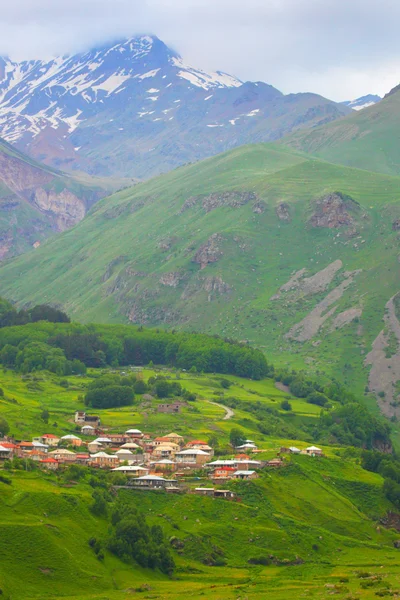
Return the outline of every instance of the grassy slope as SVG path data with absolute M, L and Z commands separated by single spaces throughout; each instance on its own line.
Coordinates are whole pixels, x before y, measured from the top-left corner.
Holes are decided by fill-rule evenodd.
M 125 565 L 106 552 L 105 561 L 99 563 L 87 543 L 90 537 L 107 538 L 107 520 L 94 517 L 89 511 L 92 489 L 84 484 L 70 487 L 60 486 L 55 476 L 20 472 L 12 475 L 13 483 L 10 487 L 0 482 L 0 586 L 6 599 L 31 600 L 61 598 L 73 600 L 125 600 L 129 592 L 147 583 L 150 587 L 147 597 L 163 599 L 210 597 L 223 600 L 243 597 L 294 600 L 301 594 L 309 598 L 327 598 L 333 587 L 337 598 L 348 598 L 350 592 L 361 592 L 363 598 L 374 598 L 376 591 L 387 586 L 397 589 L 400 572 L 400 558 L 392 543 L 399 534 L 376 526 L 377 519 L 392 507 L 382 496 L 381 476 L 361 470 L 354 460 L 337 458 L 334 448 L 326 447 L 327 459 L 293 458 L 291 466 L 280 472 L 264 472 L 258 481 L 246 484 L 231 484 L 241 499 L 240 504 L 190 496 L 168 496 L 162 493 L 120 492 L 126 500 L 140 506 L 150 523 L 161 524 L 166 534 L 186 540 L 183 555 L 174 555 L 177 563 L 176 580 L 171 581 L 156 573 Z M 13 428 L 22 438 L 45 431 L 62 433 L 75 431 L 69 417 L 80 405 L 77 399 L 87 378 L 69 378 L 71 387 L 65 391 L 57 377 L 42 372 L 29 380 L 9 371 L 0 375 L 0 382 L 7 398 L 14 397 L 18 404 L 0 399 L 0 413 L 8 418 Z M 181 375 L 185 387 L 201 394 L 196 403 L 199 413 L 184 410 L 181 415 L 158 415 L 147 409 L 148 414 L 128 408 L 101 412 L 104 423 L 119 432 L 126 426 L 139 426 L 153 433 L 175 430 L 188 437 L 202 437 L 217 432 L 222 440 L 227 439 L 230 427 L 239 425 L 266 450 L 262 457 L 272 457 L 277 447 L 289 441 L 262 436 L 253 429 L 251 414 L 238 411 L 231 421 L 222 421 L 223 410 L 208 403 L 219 387 L 215 379 L 187 373 Z M 259 400 L 273 406 L 285 396 L 270 381 L 256 382 L 230 377 L 233 384 L 228 393 L 244 400 Z M 293 561 L 299 556 L 305 564 L 290 566 L 249 566 L 248 558 L 273 555 L 280 561 Z M 228 564 L 223 567 L 208 567 L 201 563 L 211 544 L 220 547 Z M 292 398 L 295 413 L 313 418 L 319 409 Z M 383 577 L 382 581 L 372 580 L 372 588 L 363 589 L 358 573 L 365 572 Z M 38 416 L 43 405 L 50 409 L 50 425 L 44 426 Z M 144 371 L 144 378 L 152 375 L 153 371 Z M 32 383 L 41 388 L 32 391 Z M 51 425 L 56 418 L 58 427 Z M 304 443 L 291 440 L 302 447 Z
M 283 145 L 315 155 L 331 162 L 393 175 L 400 175 L 400 150 L 397 142 L 400 132 L 400 93 L 394 93 L 377 104 L 332 123 L 310 130 L 296 133 L 280 141 Z
M 7 264 L 0 269 L 0 293 L 22 305 L 26 302 L 53 302 L 61 305 L 73 316 L 83 321 L 124 322 L 132 310 L 135 318 L 151 324 L 215 332 L 238 339 L 247 339 L 263 348 L 274 362 L 329 371 L 362 392 L 368 375 L 363 368 L 364 357 L 382 326 L 381 320 L 387 300 L 398 291 L 398 238 L 391 228 L 393 219 L 400 216 L 398 201 L 400 179 L 330 164 L 268 145 L 244 147 L 198 164 L 186 167 L 119 193 L 98 203 L 86 219 L 73 229 L 48 242 L 36 251 Z M 311 275 L 337 259 L 343 260 L 343 270 L 363 269 L 337 304 L 337 312 L 353 306 L 362 306 L 361 329 L 355 323 L 330 334 L 331 319 L 317 337 L 322 343 L 316 348 L 312 340 L 302 344 L 286 340 L 283 335 L 316 305 L 323 295 L 301 298 L 295 304 L 269 300 L 296 270 L 306 268 Z M 348 238 L 344 230 L 314 229 L 307 226 L 314 200 L 337 189 L 361 204 L 365 217 L 357 222 L 358 236 Z M 239 208 L 221 207 L 207 213 L 199 206 L 179 212 L 185 200 L 194 195 L 229 190 L 254 191 L 268 206 L 262 215 L 253 213 L 252 203 Z M 223 235 L 221 260 L 202 269 L 191 261 L 196 251 L 214 232 Z M 204 280 L 209 277 L 221 277 L 231 288 L 231 294 L 209 296 L 204 289 Z M 161 274 L 176 271 L 183 273 L 183 279 L 176 288 L 159 285 Z M 292 223 L 281 222 L 275 214 L 275 206 L 282 201 L 290 203 Z M 169 251 L 160 251 L 159 244 L 172 237 L 173 243 Z

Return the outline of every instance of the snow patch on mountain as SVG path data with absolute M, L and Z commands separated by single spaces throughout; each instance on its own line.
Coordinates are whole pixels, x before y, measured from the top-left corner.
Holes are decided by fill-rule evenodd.
M 341 102 L 345 105 L 354 110 L 358 111 L 373 105 L 381 101 L 383 99 L 379 96 L 370 94 L 353 100 Z

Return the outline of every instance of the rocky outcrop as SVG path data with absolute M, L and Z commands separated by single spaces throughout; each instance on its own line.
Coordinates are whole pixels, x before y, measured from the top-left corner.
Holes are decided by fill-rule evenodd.
M 354 218 L 350 213 L 356 211 L 359 207 L 355 201 L 339 192 L 334 192 L 323 197 L 316 201 L 314 213 L 309 220 L 309 225 L 312 227 L 333 228 L 339 228 L 345 226 L 352 226 L 354 223 Z
M 395 231 L 400 231 L 400 219 L 396 219 L 392 224 L 392 230 Z
M 331 330 L 332 331 L 339 329 L 341 329 L 355 320 L 360 318 L 362 315 L 362 308 L 353 307 L 344 311 L 337 315 L 333 322 Z
M 42 212 L 49 213 L 54 223 L 55 227 L 58 231 L 64 231 L 76 224 L 84 218 L 86 211 L 85 203 L 69 190 L 65 189 L 58 193 L 52 190 L 48 191 L 41 186 L 32 192 L 31 199 L 32 204 L 38 208 Z
M 291 221 L 290 209 L 290 205 L 284 202 L 283 202 L 276 206 L 276 214 L 279 220 L 284 222 L 286 223 L 290 223 Z
M 169 272 L 171 273 L 166 273 L 162 275 L 159 281 L 164 286 L 176 288 L 179 284 L 183 277 L 183 273 L 179 272 Z
M 222 280 L 222 278 L 217 276 L 218 277 L 210 277 L 205 279 L 203 288 L 208 294 L 208 301 L 210 302 L 214 297 L 227 294 L 231 292 L 231 287 L 227 283 Z
M 312 339 L 319 331 L 322 326 L 336 311 L 337 307 L 330 308 L 333 304 L 339 300 L 350 285 L 359 271 L 355 271 L 335 288 L 320 302 L 316 306 L 307 316 L 298 323 L 292 327 L 286 335 L 287 338 L 300 342 L 304 342 Z
M 254 204 L 252 209 L 254 214 L 262 214 L 266 211 L 267 207 L 266 203 L 264 201 L 260 200 Z
M 226 192 L 213 193 L 207 196 L 194 196 L 187 199 L 179 212 L 182 213 L 191 208 L 201 203 L 202 207 L 206 213 L 210 212 L 220 207 L 227 206 L 237 208 L 253 201 L 258 201 L 257 195 L 253 192 L 226 191 Z
M 295 301 L 299 295 L 314 295 L 326 290 L 332 282 L 336 275 L 343 265 L 342 261 L 338 259 L 330 264 L 326 267 L 312 276 L 307 278 L 303 277 L 306 273 L 306 269 L 304 268 L 296 272 L 287 283 L 281 286 L 278 293 L 270 299 L 275 300 L 281 298 L 282 293 L 293 292 L 298 292 L 294 295 L 292 295 L 291 300 Z M 348 277 L 353 273 L 349 272 L 344 273 L 344 277 Z
M 224 238 L 219 234 L 215 233 L 208 239 L 206 243 L 201 246 L 196 253 L 191 261 L 200 265 L 201 269 L 204 269 L 208 264 L 217 262 L 223 255 L 223 254 L 220 248 L 220 244 Z
M 127 257 L 123 255 L 121 255 L 110 262 L 107 266 L 104 274 L 102 278 L 102 282 L 106 282 L 113 274 L 115 269 L 119 264 L 123 264 L 127 259 Z

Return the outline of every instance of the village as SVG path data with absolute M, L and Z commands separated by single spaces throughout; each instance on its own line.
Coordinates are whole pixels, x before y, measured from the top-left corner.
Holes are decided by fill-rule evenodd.
M 187 477 L 202 472 L 206 473 L 201 477 L 197 476 L 195 480 L 211 480 L 216 487 L 233 480 L 252 480 L 258 478 L 260 470 L 266 468 L 283 468 L 288 464 L 285 455 L 296 454 L 304 454 L 314 457 L 323 455 L 323 451 L 314 445 L 301 450 L 295 447 L 281 447 L 274 458 L 270 460 L 257 460 L 257 455 L 263 451 L 251 440 L 247 440 L 242 444 L 232 448 L 234 457 L 214 459 L 214 449 L 203 440 L 191 440 L 186 442 L 183 436 L 173 432 L 159 437 L 153 437 L 135 428 L 128 429 L 123 433 L 108 433 L 101 426 L 100 417 L 87 415 L 84 411 L 76 411 L 74 421 L 85 440 L 74 434 L 68 434 L 60 437 L 53 434 L 45 433 L 28 441 L 18 441 L 11 437 L 0 438 L 0 465 L 15 458 L 35 461 L 42 470 L 55 471 L 73 464 L 116 472 L 127 477 L 127 486 L 142 490 L 154 489 L 178 493 L 184 491 L 183 483 Z M 229 498 L 233 498 L 234 494 L 229 490 L 206 487 L 196 487 L 193 491 L 201 495 Z

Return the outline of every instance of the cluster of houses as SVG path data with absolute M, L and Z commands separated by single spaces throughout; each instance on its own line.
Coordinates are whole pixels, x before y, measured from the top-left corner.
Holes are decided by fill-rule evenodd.
M 322 455 L 322 450 L 312 446 L 303 451 L 296 448 L 281 448 L 277 458 L 267 461 L 256 460 L 254 456 L 260 451 L 252 440 L 248 440 L 236 449 L 236 457 L 229 459 L 213 460 L 215 450 L 202 440 L 193 440 L 186 442 L 181 435 L 174 433 L 154 438 L 133 427 L 120 434 L 106 434 L 100 428 L 100 421 L 98 417 L 90 417 L 80 410 L 75 415 L 75 421 L 81 428 L 81 435 L 94 439 L 85 440 L 72 433 L 61 437 L 46 433 L 29 441 L 19 441 L 9 438 L 0 439 L 0 462 L 16 457 L 34 460 L 44 469 L 55 471 L 62 466 L 76 464 L 95 468 L 108 469 L 131 478 L 132 484 L 140 488 L 162 488 L 172 491 L 180 489 L 177 483 L 179 479 L 198 469 L 208 469 L 207 479 L 218 485 L 233 479 L 250 480 L 258 477 L 258 471 L 264 466 L 276 468 L 285 466 L 286 462 L 282 456 L 286 453 L 305 453 L 313 456 Z M 229 490 L 214 490 L 214 488 L 196 488 L 196 493 L 218 497 L 229 497 Z

